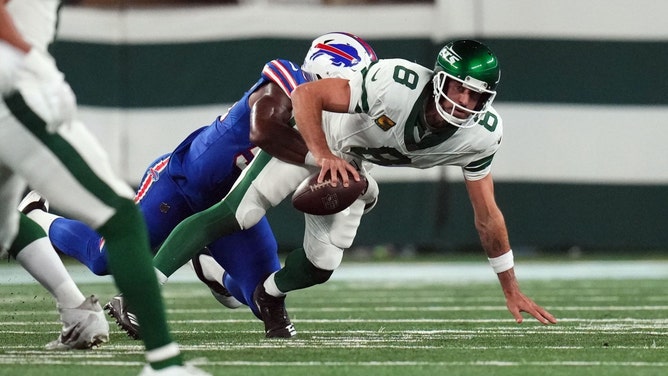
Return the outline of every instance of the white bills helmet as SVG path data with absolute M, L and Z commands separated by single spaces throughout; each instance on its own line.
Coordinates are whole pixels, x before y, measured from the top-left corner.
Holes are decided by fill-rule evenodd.
M 360 71 L 371 63 L 378 59 L 374 51 L 368 43 L 355 35 L 344 32 L 331 32 L 314 39 L 309 50 L 306 55 L 302 68 L 308 81 L 313 81 L 318 79 L 335 77 L 344 78 L 349 78 L 355 73 Z

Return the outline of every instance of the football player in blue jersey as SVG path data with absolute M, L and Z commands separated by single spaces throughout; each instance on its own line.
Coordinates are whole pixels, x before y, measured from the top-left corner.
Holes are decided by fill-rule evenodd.
M 308 150 L 300 135 L 290 124 L 292 114 L 291 93 L 299 84 L 324 77 L 346 77 L 366 67 L 377 58 L 372 48 L 362 39 L 352 34 L 336 32 L 323 35 L 313 41 L 301 68 L 290 61 L 278 59 L 265 64 L 259 80 L 223 115 L 217 117 L 211 124 L 195 130 L 172 152 L 156 159 L 146 171 L 135 197 L 135 203 L 140 207 L 148 225 L 151 247 L 156 251 L 174 227 L 184 219 L 219 202 L 227 193 L 259 148 L 286 162 L 303 164 Z M 257 224 L 245 230 L 213 241 L 192 260 L 192 265 L 201 280 L 210 287 L 214 296 L 223 304 L 233 309 L 245 303 L 259 319 L 273 314 L 275 320 L 264 320 L 266 336 L 288 338 L 297 334 L 286 313 L 283 299 L 266 302 L 272 312 L 260 313 L 256 304 L 250 304 L 257 285 L 272 273 L 280 269 L 276 241 L 266 218 L 262 218 Z M 45 228 L 55 248 L 87 265 L 96 275 L 108 274 L 104 239 L 83 223 L 59 217 L 41 210 L 36 210 L 27 214 Z M 139 338 L 138 328 L 129 308 L 124 306 L 122 295 L 117 297 L 104 307 L 116 318 L 119 325 L 133 338 Z M 159 275 L 163 284 L 168 277 Z
M 495 54 L 484 44 L 473 40 L 458 40 L 447 43 L 439 52 L 433 69 L 402 59 L 380 59 L 358 74 L 346 79 L 331 78 L 308 82 L 295 89 L 292 96 L 295 123 L 309 149 L 304 165 L 289 164 L 260 152 L 222 201 L 181 222 L 169 235 L 154 258 L 154 266 L 165 275 L 170 275 L 213 237 L 224 236 L 253 226 L 270 208 L 277 205 L 307 177 L 319 172 L 319 183 L 329 174 L 333 186 L 341 182 L 345 187 L 351 179 L 360 180 L 365 171 L 357 171 L 363 162 L 391 167 L 400 166 L 421 169 L 447 165 L 461 168 L 473 210 L 475 226 L 488 259 L 500 282 L 508 310 L 519 324 L 523 321 L 522 312 L 526 312 L 543 324 L 556 324 L 556 318 L 521 291 L 514 272 L 514 259 L 503 214 L 495 202 L 491 165 L 502 139 L 503 124 L 500 116 L 492 106 L 500 76 L 499 62 Z M 256 296 L 285 297 L 288 292 L 326 282 L 341 263 L 344 250 L 351 246 L 364 211 L 364 195 L 343 212 L 324 216 L 305 214 L 304 248 L 289 253 L 282 269 L 272 274 L 257 287 Z M 254 299 L 262 307 L 263 300 Z

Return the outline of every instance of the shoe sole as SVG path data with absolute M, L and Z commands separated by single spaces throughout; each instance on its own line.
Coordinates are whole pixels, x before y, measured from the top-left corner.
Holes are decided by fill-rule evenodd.
M 139 334 L 134 328 L 127 325 L 120 319 L 121 313 L 116 310 L 111 303 L 107 303 L 103 308 L 107 312 L 109 316 L 113 318 L 119 328 L 125 332 L 129 337 L 135 340 L 139 340 L 142 338 Z
M 292 338 L 297 336 L 297 332 L 293 324 L 291 322 L 291 324 L 284 328 L 276 329 L 271 330 L 267 332 L 266 333 L 265 337 L 268 338 L 284 338 L 282 339 Z

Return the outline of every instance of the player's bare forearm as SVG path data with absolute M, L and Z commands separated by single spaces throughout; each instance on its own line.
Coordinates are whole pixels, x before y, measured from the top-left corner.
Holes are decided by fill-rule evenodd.
M 294 117 L 298 128 L 308 148 L 318 163 L 320 158 L 326 158 L 331 157 L 332 153 L 327 144 L 326 137 L 322 128 L 322 114 L 326 97 L 322 91 L 327 87 L 320 84 L 326 80 L 321 80 L 300 85 L 292 92 L 292 100 L 294 112 Z
M 303 164 L 308 149 L 303 139 L 297 130 L 292 127 L 290 121 L 292 114 L 292 104 L 289 96 L 275 83 L 269 82 L 252 93 L 249 98 L 248 103 L 251 108 L 250 121 L 250 141 L 271 155 L 288 163 Z
M 476 228 L 479 234 L 482 246 L 489 258 L 498 257 L 511 250 L 507 230 L 503 216 L 498 209 L 489 213 L 483 218 L 476 218 Z
M 479 235 L 482 246 L 489 258 L 499 257 L 510 250 L 510 245 L 504 218 L 495 201 L 494 194 L 494 189 L 491 174 L 479 180 L 471 181 L 467 180 L 466 185 L 469 196 L 474 212 L 475 225 Z
M 295 129 L 283 124 L 274 123 L 272 127 L 271 131 L 263 131 L 259 133 L 254 133 L 251 129 L 251 142 L 259 147 L 271 155 L 287 163 L 299 164 L 303 164 L 308 150 L 306 144 L 300 134 Z M 268 127 L 271 125 L 266 121 L 263 126 Z
M 348 171 L 352 174 L 355 180 L 360 180 L 359 174 L 354 167 L 344 160 L 338 157 L 330 150 L 322 125 L 322 112 L 327 111 L 343 113 L 347 112 L 350 95 L 350 91 L 347 80 L 332 78 L 301 84 L 292 92 L 292 100 L 295 120 L 298 128 L 316 163 L 322 168 L 318 180 L 320 182 L 324 181 L 328 171 L 331 175 L 331 184 L 335 186 L 340 176 L 345 187 L 349 184 Z

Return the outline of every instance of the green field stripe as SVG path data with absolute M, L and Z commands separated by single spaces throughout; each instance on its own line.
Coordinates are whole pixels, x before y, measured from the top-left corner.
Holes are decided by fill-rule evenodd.
M 164 286 L 165 302 L 174 339 L 180 344 L 186 359 L 217 376 L 271 375 L 276 376 L 366 376 L 370 375 L 401 376 L 412 374 L 424 376 L 492 374 L 496 376 L 514 376 L 521 374 L 548 376 L 596 375 L 617 376 L 653 376 L 667 374 L 668 322 L 668 295 L 665 291 L 665 279 L 596 279 L 579 277 L 559 280 L 523 280 L 522 289 L 538 302 L 547 296 L 559 320 L 558 325 L 544 326 L 528 317 L 522 325 L 516 324 L 503 305 L 503 295 L 496 284 L 460 282 L 456 284 L 398 282 L 391 280 L 367 283 L 331 281 L 323 285 L 290 293 L 287 305 L 299 336 L 288 340 L 264 339 L 263 325 L 246 309 L 230 310 L 223 307 L 209 295 L 207 287 L 198 282 L 170 283 Z M 0 285 L 0 357 L 0 375 L 45 376 L 123 376 L 137 375 L 144 362 L 143 346 L 112 326 L 110 342 L 92 351 L 52 352 L 44 350 L 44 344 L 56 337 L 59 327 L 54 301 L 44 289 L 34 284 Z M 79 283 L 83 292 L 93 291 L 103 299 L 117 293 L 112 283 Z M 620 264 L 602 262 L 612 274 Z M 443 302 L 429 302 L 430 297 L 443 298 Z M 606 300 L 588 300 L 599 295 Z M 343 306 L 339 299 L 349 299 Z

